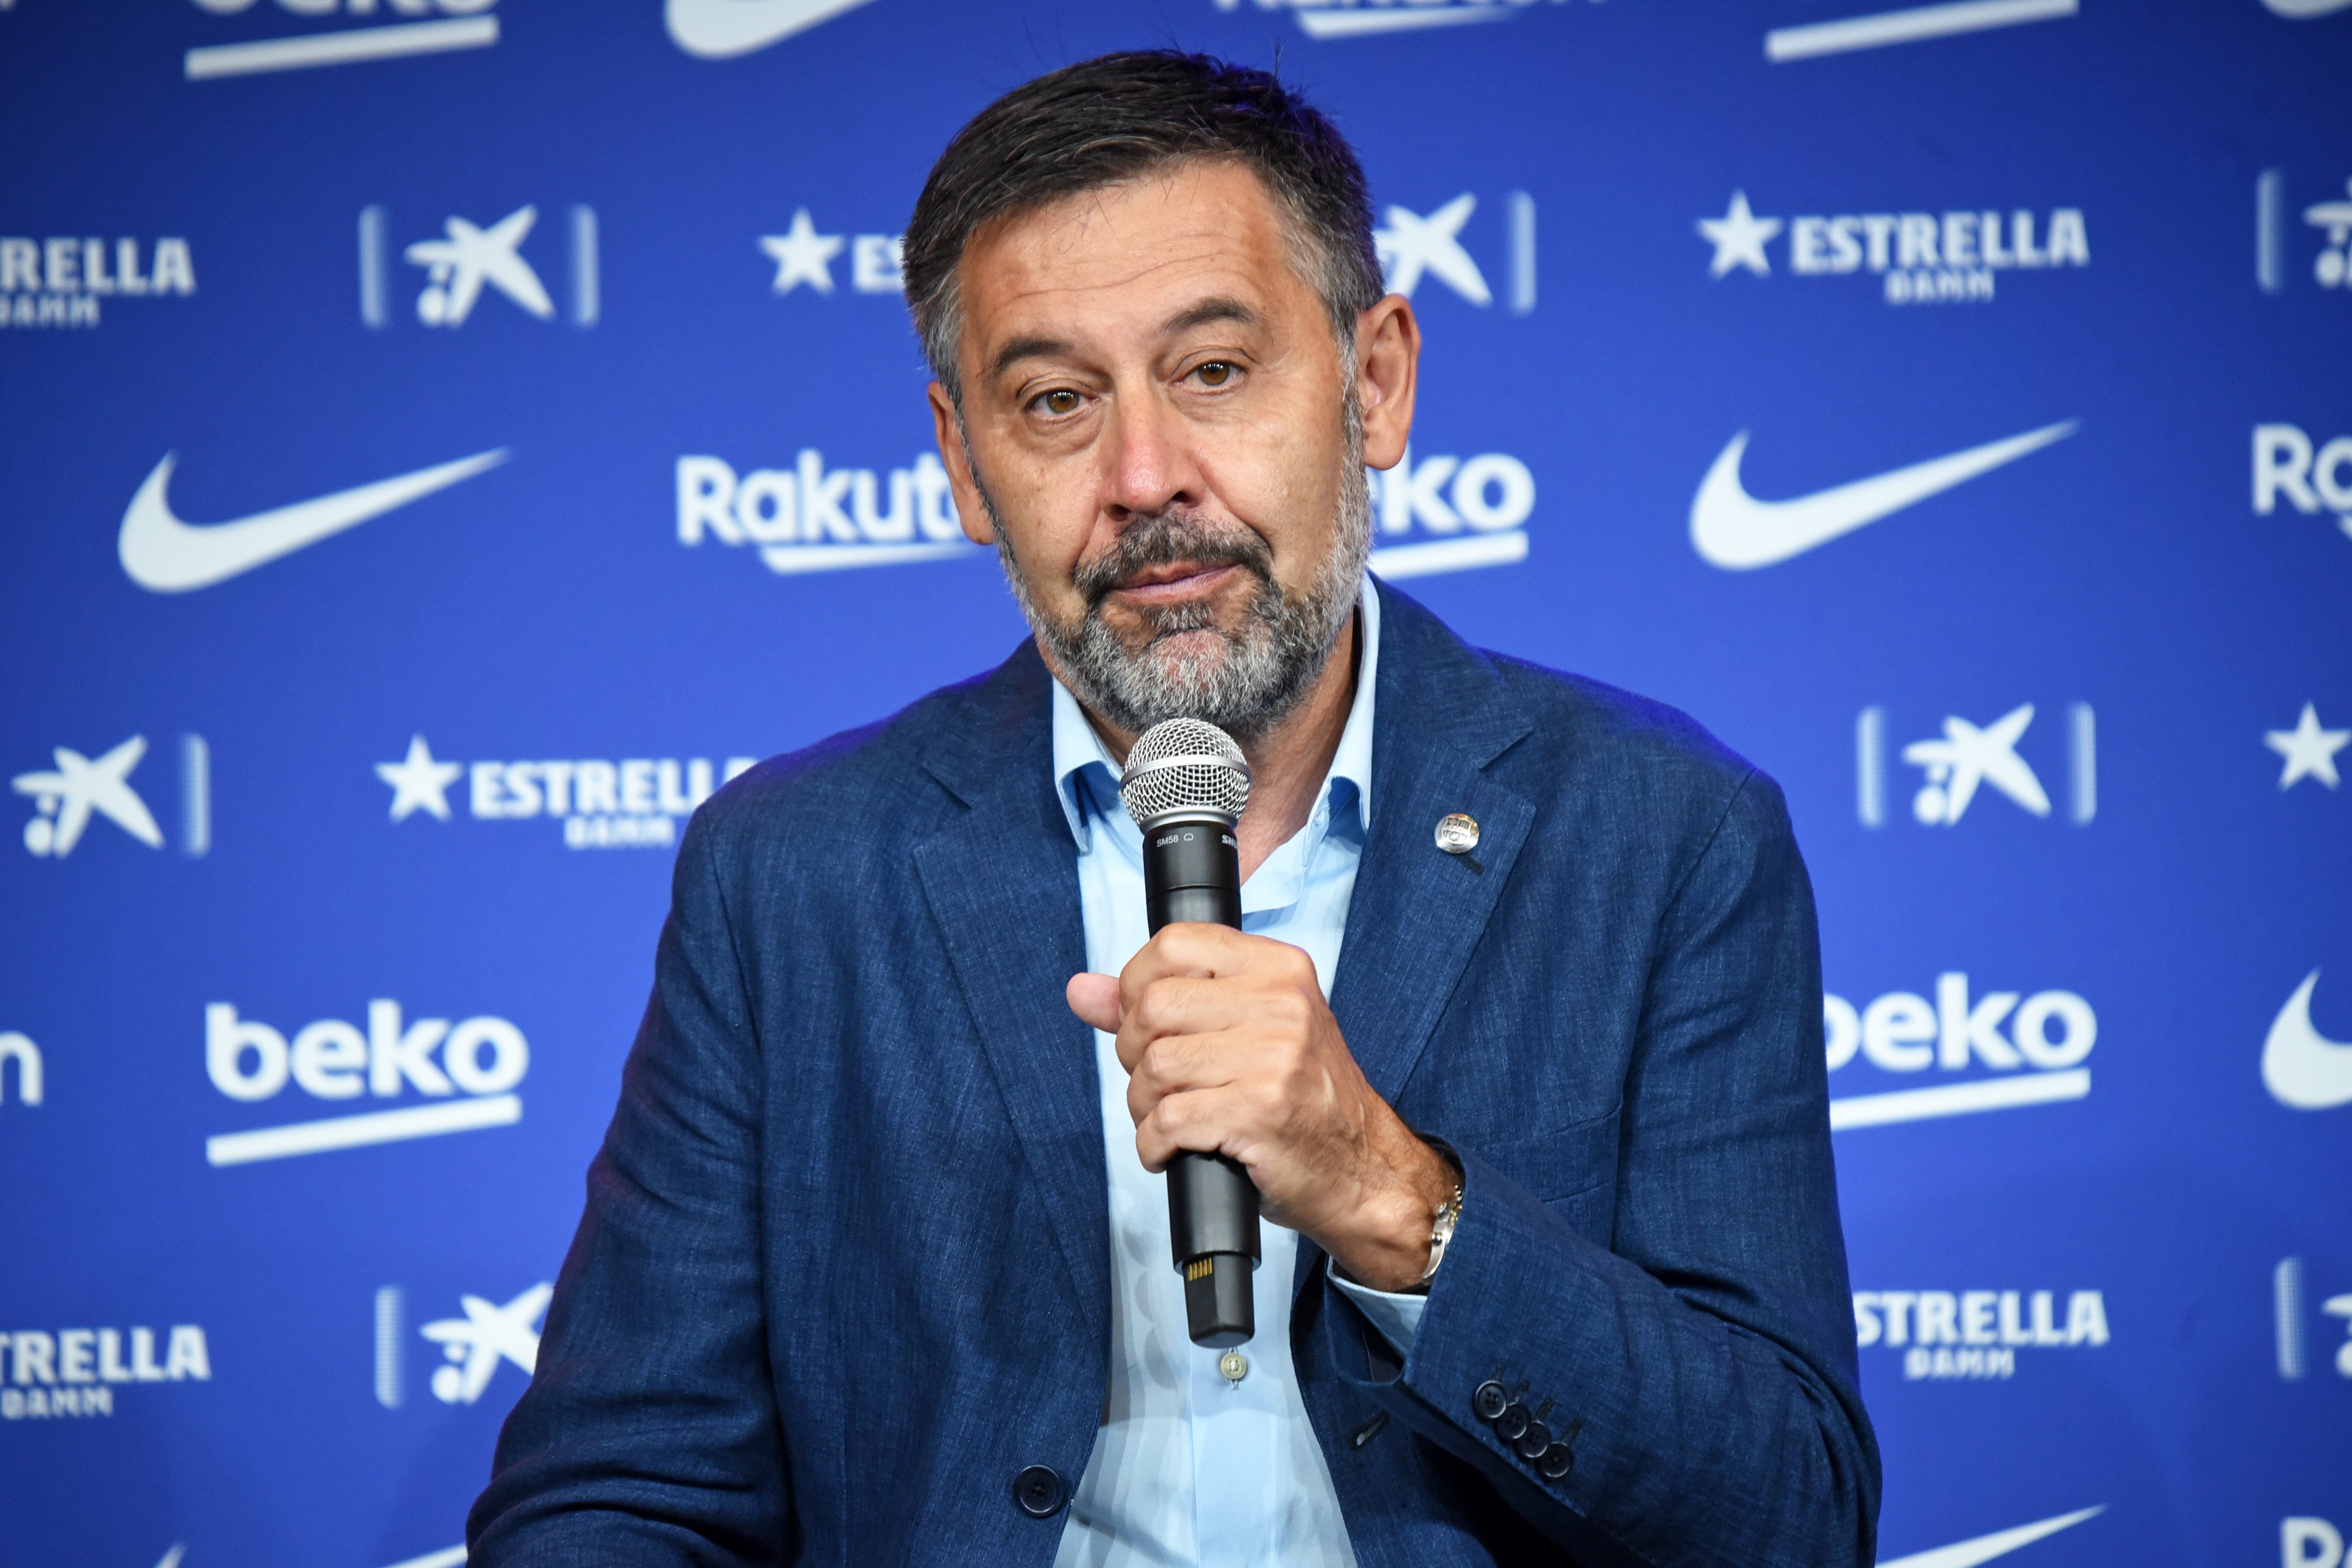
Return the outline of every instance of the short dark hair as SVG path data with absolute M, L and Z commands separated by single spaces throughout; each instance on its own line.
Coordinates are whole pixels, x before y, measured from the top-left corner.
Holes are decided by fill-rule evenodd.
M 1356 320 L 1384 293 L 1363 172 L 1350 147 L 1325 116 L 1272 74 L 1205 56 L 1162 49 L 1108 54 L 1043 75 L 1002 96 L 967 124 L 938 159 L 917 204 L 904 240 L 903 270 L 910 310 L 930 368 L 960 408 L 961 390 L 955 357 L 962 321 L 956 270 L 971 236 L 992 220 L 1137 177 L 1170 163 L 1195 159 L 1236 162 L 1256 173 L 1289 219 L 1302 276 L 1317 289 L 1341 343 L 1352 343 Z

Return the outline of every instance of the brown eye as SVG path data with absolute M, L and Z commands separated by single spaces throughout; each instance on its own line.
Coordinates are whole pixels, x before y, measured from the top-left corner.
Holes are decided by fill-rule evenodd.
M 1040 395 L 1036 405 L 1050 416 L 1064 416 L 1076 411 L 1080 402 L 1079 395 L 1070 389 L 1058 389 Z
M 1199 367 L 1195 373 L 1203 385 L 1214 388 L 1228 384 L 1234 374 L 1235 367 L 1225 362 L 1210 362 Z

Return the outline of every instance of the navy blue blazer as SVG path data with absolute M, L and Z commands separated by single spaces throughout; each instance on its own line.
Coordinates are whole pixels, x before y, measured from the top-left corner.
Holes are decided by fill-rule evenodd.
M 1110 1304 L 1105 1156 L 1091 1035 L 1063 998 L 1086 957 L 1073 843 L 1051 780 L 1049 674 L 1027 644 L 995 672 L 739 778 L 697 813 L 680 847 L 652 995 L 546 1322 L 535 1377 L 509 1419 L 467 1531 L 473 1565 L 1051 1563 L 1065 1521 L 1018 1506 L 1015 1475 L 1042 1465 L 1061 1479 L 1026 1492 L 1051 1504 L 1088 1463 L 1106 1395 Z M 1362 1568 L 1555 1562 L 1816 1567 L 1871 1563 L 1881 1474 L 1862 1400 L 1827 1120 L 1816 925 L 1810 888 L 1777 786 L 1677 712 L 1602 686 L 1467 647 L 1416 603 L 1384 586 L 1372 816 L 1330 1002 L 1366 1077 L 1408 1121 L 1461 1152 L 1467 1195 L 1458 1227 L 1402 1365 L 1302 1247 L 1290 1331 L 1302 1392 Z M 1548 1480 L 1473 1409 L 1474 1390 L 1498 1377 L 1574 1452 L 1568 1474 Z M 1458 810 L 1482 826 L 1473 857 L 1439 852 L 1433 825 Z

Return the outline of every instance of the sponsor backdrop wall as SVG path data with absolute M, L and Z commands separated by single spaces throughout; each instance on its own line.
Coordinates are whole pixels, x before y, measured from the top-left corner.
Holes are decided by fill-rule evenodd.
M 1864 1383 L 1887 1457 L 1883 1562 L 2337 1565 L 2351 1528 L 2352 1179 L 2352 10 L 2344 0 L 1980 0 L 1857 18 L 1855 1 L 608 0 L 0 0 L 0 770 L 11 815 L 0 869 L 0 1560 L 37 1564 L 448 1565 L 535 1339 L 641 1005 L 682 821 L 728 775 L 994 663 L 1022 635 L 992 556 L 963 542 L 933 455 L 895 238 L 935 152 L 989 98 L 1035 71 L 1108 48 L 1171 41 L 1283 68 L 1334 111 L 1370 168 L 1389 279 L 1426 324 L 1425 393 L 1409 459 L 1377 481 L 1379 569 L 1480 642 L 1682 705 L 1786 784 L 1821 895 L 1830 1080 Z

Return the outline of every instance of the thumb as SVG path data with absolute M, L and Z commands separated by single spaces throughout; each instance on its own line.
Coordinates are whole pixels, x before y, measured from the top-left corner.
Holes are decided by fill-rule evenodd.
M 1122 1013 L 1118 978 L 1114 976 L 1092 973 L 1081 973 L 1073 976 L 1067 984 L 1066 994 L 1068 1005 L 1074 1014 L 1095 1028 L 1115 1034 L 1120 1026 Z

